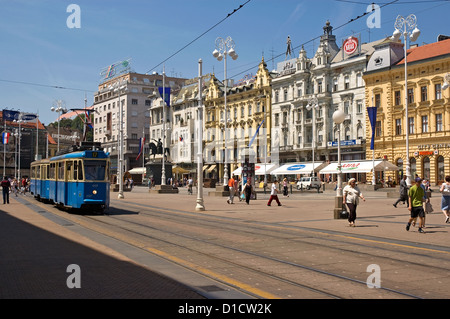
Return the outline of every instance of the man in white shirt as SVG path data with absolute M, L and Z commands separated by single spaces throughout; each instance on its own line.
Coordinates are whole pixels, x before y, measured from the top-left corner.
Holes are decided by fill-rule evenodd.
M 275 180 L 271 187 L 271 194 L 268 204 L 267 202 L 267 206 L 271 206 L 271 204 L 272 200 L 276 200 L 276 201 L 278 204 L 278 206 L 282 206 L 277 196 L 278 192 L 277 185 L 278 187 L 278 181 Z

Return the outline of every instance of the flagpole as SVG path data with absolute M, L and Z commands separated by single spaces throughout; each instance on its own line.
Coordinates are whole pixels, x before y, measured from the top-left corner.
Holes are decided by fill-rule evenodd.
M 143 127 L 143 131 L 142 146 L 142 152 L 141 157 L 142 155 L 142 166 L 143 170 L 142 175 L 142 184 L 144 183 L 145 171 L 145 151 L 144 153 L 145 145 L 145 123 Z
M 166 124 L 165 126 L 166 118 L 165 98 L 165 64 L 163 67 L 163 116 L 163 136 L 162 165 L 161 181 L 161 185 L 166 185 L 165 176 L 165 154 L 166 134 Z

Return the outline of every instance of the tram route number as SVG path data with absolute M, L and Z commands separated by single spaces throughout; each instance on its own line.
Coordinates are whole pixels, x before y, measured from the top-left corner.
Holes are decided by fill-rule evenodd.
M 187 303 L 185 305 L 179 306 L 178 313 L 181 314 L 199 314 L 203 315 L 207 317 L 215 313 L 230 314 L 271 314 L 271 304 L 265 304 L 261 303 L 249 304 L 244 303 L 236 304 L 228 304 L 226 303 L 222 304 L 222 307 L 211 306 L 191 305 Z

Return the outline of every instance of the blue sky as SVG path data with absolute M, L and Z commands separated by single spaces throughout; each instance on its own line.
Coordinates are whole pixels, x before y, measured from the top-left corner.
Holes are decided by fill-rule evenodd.
M 263 53 L 269 69 L 276 67 L 276 63 L 284 60 L 287 35 L 291 37 L 295 56 L 299 53 L 299 48 L 303 43 L 310 58 L 319 43 L 311 40 L 320 36 L 326 20 L 330 20 L 339 46 L 343 38 L 355 33 L 360 33 L 363 42 L 373 41 L 392 34 L 396 15 L 407 16 L 412 13 L 416 14 L 421 34 L 418 44 L 435 42 L 438 34 L 450 34 L 448 15 L 450 11 L 450 0 L 401 0 L 389 5 L 390 0 L 379 1 L 381 28 L 367 28 L 367 16 L 355 19 L 366 12 L 367 6 L 372 1 L 334 0 L 303 1 L 299 0 L 229 0 L 225 1 L 209 0 L 173 0 L 165 1 L 143 0 L 0 0 L 0 107 L 38 113 L 42 122 L 49 124 L 57 118 L 57 114 L 49 110 L 55 100 L 64 100 L 67 108 L 83 107 L 86 93 L 89 107 L 93 102 L 93 95 L 100 80 L 100 70 L 113 63 L 130 57 L 134 71 L 143 73 L 155 71 L 161 73 L 164 65 L 167 76 L 197 77 L 199 57 L 203 59 L 203 73 L 214 72 L 219 79 L 223 79 L 223 62 L 219 62 L 212 57 L 216 38 L 231 36 L 235 42 L 239 58 L 235 61 L 230 59 L 228 65 L 228 76 L 237 80 L 246 74 L 255 73 Z M 69 4 L 77 4 L 80 8 L 81 28 L 68 28 L 66 20 L 72 13 L 66 11 Z M 208 30 L 244 3 L 242 8 L 170 59 L 161 64 L 164 60 Z M 352 18 L 357 20 L 347 24 Z

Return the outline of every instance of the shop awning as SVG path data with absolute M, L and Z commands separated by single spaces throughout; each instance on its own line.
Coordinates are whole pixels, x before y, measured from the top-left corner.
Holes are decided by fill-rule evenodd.
M 189 173 L 189 170 L 187 170 L 179 166 L 176 165 L 172 167 L 172 172 L 176 174 L 182 174 Z
M 138 168 L 134 168 L 128 171 L 128 173 L 132 175 L 136 175 L 140 174 L 141 175 L 146 173 L 146 168 L 140 167 L 136 167 Z
M 341 167 L 342 173 L 367 173 L 372 172 L 373 168 L 375 168 L 375 171 L 389 171 L 400 170 L 397 166 L 385 160 L 375 160 L 374 162 L 371 160 L 366 160 L 364 161 L 353 161 L 341 162 Z M 336 162 L 331 163 L 319 172 L 321 174 L 338 174 L 338 163 Z
M 278 165 L 270 163 L 265 164 L 263 163 L 256 163 L 255 166 L 255 175 L 259 175 L 272 174 L 271 171 L 272 171 L 278 167 Z M 242 169 L 242 167 L 238 167 L 234 172 L 233 170 L 232 175 L 241 175 Z
M 271 172 L 272 175 L 282 175 L 303 174 L 309 174 L 313 171 L 313 167 L 315 172 L 319 172 L 318 171 L 326 166 L 326 163 L 319 162 L 315 162 L 313 166 L 313 163 L 293 163 L 285 164 L 276 169 Z
M 214 165 L 210 165 L 212 166 L 208 168 L 207 171 L 209 173 L 210 173 L 216 168 L 216 164 L 212 164 Z

